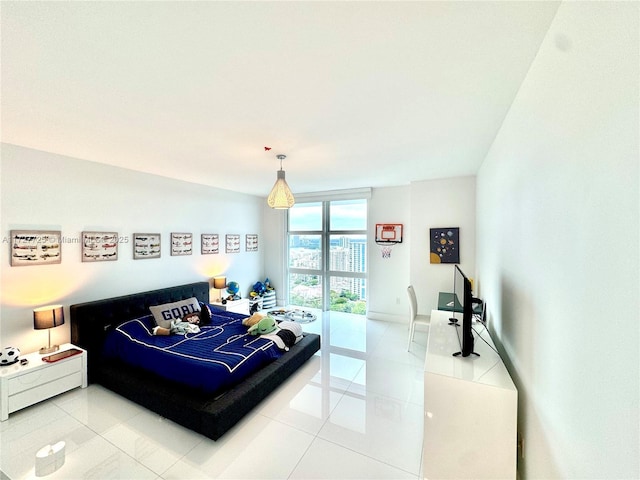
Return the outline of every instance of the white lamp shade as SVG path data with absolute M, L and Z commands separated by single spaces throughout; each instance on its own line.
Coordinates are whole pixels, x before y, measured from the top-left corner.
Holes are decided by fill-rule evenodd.
M 295 199 L 285 179 L 285 171 L 281 169 L 277 173 L 277 179 L 267 199 L 268 206 L 275 209 L 287 209 L 291 207 L 295 204 Z

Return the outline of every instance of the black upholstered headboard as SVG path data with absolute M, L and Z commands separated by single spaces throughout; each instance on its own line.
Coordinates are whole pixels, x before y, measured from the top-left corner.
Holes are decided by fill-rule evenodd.
M 173 302 L 188 298 L 195 297 L 201 302 L 209 303 L 209 282 L 203 281 L 178 286 L 165 288 L 73 305 L 70 306 L 71 328 L 71 339 L 72 343 L 88 351 L 88 369 L 89 381 L 95 381 L 99 375 L 100 354 L 107 332 L 126 321 L 150 314 L 149 306 Z

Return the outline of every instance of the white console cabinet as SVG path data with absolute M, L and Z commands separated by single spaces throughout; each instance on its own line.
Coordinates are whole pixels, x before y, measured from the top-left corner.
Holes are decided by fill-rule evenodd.
M 434 310 L 431 315 L 431 322 L 424 371 L 424 433 L 423 474 L 425 479 L 515 479 L 517 454 L 517 391 L 505 366 L 498 354 L 488 332 L 481 323 L 474 323 L 475 350 L 481 356 L 455 357 L 451 354 L 460 350 L 458 327 L 449 325 L 450 312 Z

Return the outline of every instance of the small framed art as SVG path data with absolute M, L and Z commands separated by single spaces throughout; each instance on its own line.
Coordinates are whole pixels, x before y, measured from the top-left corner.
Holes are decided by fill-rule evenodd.
M 430 264 L 460 264 L 460 252 L 459 227 L 452 227 L 450 228 L 430 228 Z
M 256 234 L 247 234 L 245 239 L 246 249 L 247 252 L 254 252 L 258 251 L 258 235 Z
M 134 259 L 144 259 L 161 258 L 161 233 L 134 233 L 133 238 L 134 236 Z
M 11 266 L 28 266 L 33 265 L 56 264 L 61 263 L 61 231 L 25 230 L 13 230 L 10 232 L 11 238 Z
M 227 234 L 225 238 L 226 242 L 226 253 L 238 253 L 240 250 L 240 235 L 236 234 Z
M 201 254 L 219 254 L 219 234 L 201 234 Z
M 82 232 L 82 262 L 116 261 L 118 258 L 118 246 L 119 240 L 118 233 L 114 232 Z
M 171 232 L 171 256 L 179 256 L 192 255 L 193 249 L 192 233 L 179 233 Z

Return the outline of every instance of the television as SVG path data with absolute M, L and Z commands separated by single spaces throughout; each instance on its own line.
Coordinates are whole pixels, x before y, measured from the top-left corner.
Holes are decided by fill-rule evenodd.
M 453 314 L 454 320 L 450 323 L 458 328 L 458 335 L 460 342 L 460 351 L 453 354 L 455 356 L 467 357 L 472 354 L 477 355 L 474 351 L 474 339 L 472 327 L 473 313 L 473 300 L 471 282 L 457 265 L 455 265 L 454 274 L 454 312 Z M 461 329 L 456 317 L 456 313 L 462 313 L 462 320 Z

